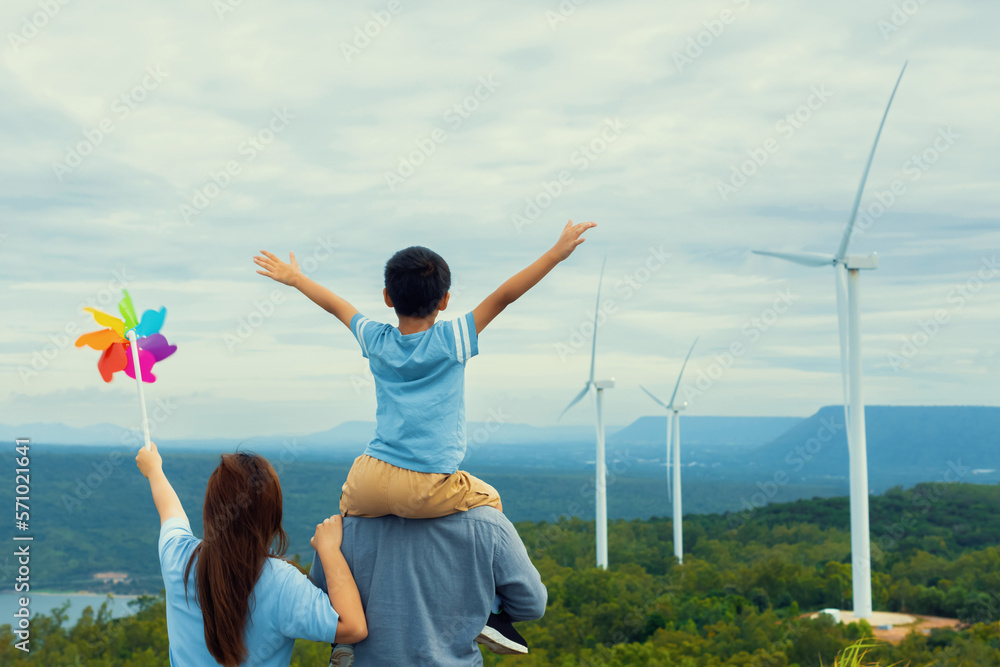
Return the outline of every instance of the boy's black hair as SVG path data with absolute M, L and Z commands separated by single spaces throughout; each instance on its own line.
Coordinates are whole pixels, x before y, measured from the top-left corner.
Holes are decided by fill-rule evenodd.
M 411 246 L 395 253 L 387 262 L 385 268 L 385 286 L 398 316 L 424 317 L 432 313 L 450 288 L 451 278 L 449 266 L 441 256 L 429 249 L 421 246 Z

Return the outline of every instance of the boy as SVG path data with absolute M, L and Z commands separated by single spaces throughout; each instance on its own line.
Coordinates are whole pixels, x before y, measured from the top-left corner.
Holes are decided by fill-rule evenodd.
M 288 264 L 266 250 L 254 258 L 258 273 L 295 288 L 343 322 L 356 337 L 375 377 L 377 404 L 375 436 L 352 466 L 340 502 L 343 516 L 377 517 L 392 514 L 409 518 L 433 518 L 489 504 L 502 512 L 500 498 L 493 487 L 457 468 L 466 452 L 464 401 L 464 366 L 478 351 L 478 335 L 502 311 L 531 288 L 585 241 L 583 233 L 597 224 L 590 222 L 574 225 L 570 219 L 555 245 L 535 262 L 506 281 L 471 312 L 452 322 L 436 322 L 438 314 L 447 308 L 450 296 L 450 270 L 442 257 L 423 247 L 410 247 L 396 253 L 385 266 L 384 303 L 395 310 L 399 322 L 396 327 L 371 321 L 344 299 L 302 274 L 292 252 Z

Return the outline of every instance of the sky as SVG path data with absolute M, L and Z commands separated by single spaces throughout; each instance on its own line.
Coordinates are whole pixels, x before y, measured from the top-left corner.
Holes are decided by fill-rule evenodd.
M 690 345 L 699 337 L 679 391 L 695 415 L 808 415 L 841 399 L 833 272 L 751 254 L 751 250 L 834 252 L 840 240 L 883 112 L 903 64 L 908 61 L 871 167 L 850 254 L 878 254 L 878 267 L 859 276 L 866 401 L 873 405 L 1000 405 L 998 168 L 1000 92 L 999 4 L 984 1 L 874 0 L 816 4 L 777 0 L 450 3 L 404 0 L 347 3 L 232 0 L 143 3 L 6 0 L 0 13 L 4 37 L 0 54 L 0 423 L 138 424 L 136 385 L 122 374 L 106 385 L 96 371 L 97 351 L 73 347 L 76 336 L 98 328 L 83 305 L 113 312 L 124 286 L 140 309 L 168 307 L 163 332 L 179 351 L 154 369 L 159 380 L 145 388 L 156 438 L 299 434 L 374 417 L 374 391 L 364 360 L 347 328 L 295 291 L 257 274 L 251 257 L 261 249 L 297 256 L 306 272 L 376 320 L 396 322 L 381 298 L 383 264 L 394 251 L 416 243 L 436 250 L 451 264 L 454 282 L 446 320 L 468 312 L 502 282 L 550 248 L 568 219 L 599 223 L 573 255 L 489 326 L 467 371 L 467 417 L 550 426 L 586 380 L 598 277 L 606 257 L 595 375 L 617 381 L 605 398 L 606 422 L 621 426 L 659 409 L 638 386 L 668 398 Z M 593 409 L 585 402 L 568 413 L 562 423 L 591 424 Z

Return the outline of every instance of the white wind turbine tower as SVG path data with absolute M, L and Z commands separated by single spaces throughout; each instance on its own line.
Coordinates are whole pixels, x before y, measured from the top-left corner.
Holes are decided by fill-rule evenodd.
M 842 379 L 850 463 L 850 493 L 853 601 L 855 618 L 870 618 L 872 613 L 870 542 L 866 441 L 864 407 L 862 392 L 862 361 L 859 313 L 859 269 L 877 269 L 877 255 L 861 256 L 846 254 L 851 238 L 860 202 L 879 138 L 895 94 L 906 67 L 905 62 L 885 110 L 857 191 L 850 217 L 835 256 L 818 253 L 793 253 L 753 251 L 758 254 L 769 255 L 811 267 L 832 266 L 834 270 L 837 296 Z
M 675 403 L 683 372 L 697 342 L 697 337 L 691 347 L 683 363 L 669 403 L 665 403 L 654 395 L 648 390 L 640 385 L 641 389 L 657 403 L 666 409 L 668 414 L 666 439 L 667 443 L 668 496 L 671 496 L 671 474 L 673 478 L 673 490 L 672 494 L 673 508 L 673 519 L 674 553 L 679 563 L 683 563 L 682 507 L 681 484 L 680 449 L 679 413 L 688 404 L 684 402 L 679 405 Z
M 596 424 L 596 462 L 595 485 L 596 525 L 596 561 L 599 568 L 607 569 L 608 563 L 607 532 L 606 468 L 605 445 L 605 433 L 602 410 L 602 390 L 614 387 L 614 379 L 598 381 L 594 380 L 598 318 L 600 303 L 600 290 L 606 261 L 606 257 L 602 265 L 598 287 L 594 318 L 594 327 L 589 377 L 583 389 L 569 404 L 560 415 L 559 419 L 594 388 Z

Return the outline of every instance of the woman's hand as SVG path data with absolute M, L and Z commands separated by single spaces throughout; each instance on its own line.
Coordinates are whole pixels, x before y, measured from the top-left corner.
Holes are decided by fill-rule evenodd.
M 325 519 L 322 523 L 317 525 L 314 536 L 310 539 L 310 544 L 316 551 L 321 553 L 328 550 L 335 550 L 339 551 L 342 543 L 343 533 L 342 517 L 338 514 Z
M 162 470 L 162 459 L 158 452 L 156 444 L 152 442 L 149 450 L 145 446 L 141 447 L 136 457 L 136 463 L 141 472 L 147 479 L 155 472 Z
M 587 222 L 574 225 L 571 219 L 569 220 L 552 250 L 560 261 L 567 259 L 575 249 L 579 245 L 585 241 L 583 233 L 592 228 L 597 226 L 595 222 Z
M 262 256 L 255 256 L 253 261 L 264 270 L 257 270 L 257 273 L 269 277 L 278 282 L 292 287 L 301 274 L 299 266 L 293 252 L 290 252 L 290 262 L 286 263 L 272 253 L 261 249 Z

